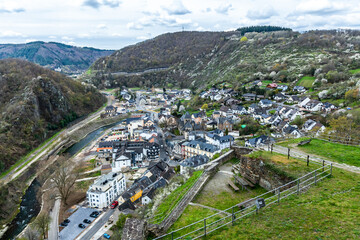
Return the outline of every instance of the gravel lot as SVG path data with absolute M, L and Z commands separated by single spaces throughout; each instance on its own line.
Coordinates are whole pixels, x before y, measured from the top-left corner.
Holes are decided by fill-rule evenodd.
M 78 225 L 81 223 L 88 227 L 89 224 L 82 223 L 84 222 L 82 221 L 86 218 L 92 221 L 92 223 L 95 219 L 89 216 L 94 210 L 95 209 L 80 207 L 77 211 L 68 218 L 70 221 L 69 225 L 67 226 L 61 231 L 59 235 L 59 239 L 67 240 L 71 240 L 76 238 L 84 229 L 79 228 Z

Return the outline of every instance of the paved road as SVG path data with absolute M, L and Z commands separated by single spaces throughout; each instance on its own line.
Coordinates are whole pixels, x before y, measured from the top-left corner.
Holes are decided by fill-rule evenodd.
M 57 240 L 58 238 L 59 230 L 58 225 L 59 227 L 58 219 L 60 207 L 61 201 L 60 197 L 55 200 L 55 202 L 54 206 L 50 214 L 51 221 L 49 227 L 48 236 L 49 240 Z
M 292 156 L 298 158 L 307 159 L 307 155 L 309 155 L 309 159 L 320 164 L 322 164 L 324 160 L 328 164 L 332 163 L 334 167 L 340 168 L 349 171 L 356 173 L 360 173 L 360 167 L 357 167 L 345 164 L 333 162 L 319 157 L 314 155 L 303 152 L 299 150 L 296 150 L 291 148 L 290 152 L 290 156 Z M 273 151 L 279 153 L 286 155 L 288 154 L 288 148 L 276 145 L 275 146 L 274 144 Z M 269 151 L 269 147 L 264 147 L 263 150 L 268 151 Z
M 97 233 L 108 220 L 110 217 L 115 211 L 115 209 L 109 209 L 108 211 L 103 214 L 91 225 L 89 229 L 85 230 L 81 235 L 76 238 L 76 239 L 83 240 L 90 240 L 95 233 Z

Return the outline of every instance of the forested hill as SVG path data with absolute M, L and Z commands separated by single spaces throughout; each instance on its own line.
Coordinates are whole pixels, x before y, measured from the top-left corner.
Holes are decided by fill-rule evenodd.
M 121 49 L 106 57 L 98 59 L 90 68 L 87 75 L 83 76 L 84 81 L 92 83 L 100 88 L 104 88 L 124 86 L 133 87 L 170 86 L 189 87 L 195 90 L 200 90 L 218 83 L 227 83 L 235 88 L 240 88 L 246 83 L 257 79 L 294 84 L 304 75 L 315 77 L 320 80 L 324 78 L 330 83 L 348 80 L 351 76 L 349 70 L 360 68 L 359 58 L 360 44 L 360 31 L 353 30 L 339 31 L 334 30 L 320 31 L 311 31 L 303 33 L 295 32 L 285 28 L 269 27 L 249 27 L 230 32 L 181 32 L 164 34 L 152 39 Z
M 84 85 L 64 75 L 23 60 L 15 59 L 8 59 L 6 60 L 0 60 L 0 173 L 7 169 L 29 151 L 37 146 L 56 131 L 65 126 L 70 122 L 81 116 L 88 114 L 96 110 L 103 105 L 106 100 L 95 88 Z
M 54 42 L 46 42 L 38 41 L 24 44 L 0 44 L 0 59 L 15 58 L 24 59 L 30 61 L 54 70 L 54 69 L 61 70 L 61 72 L 67 74 L 80 73 L 88 69 L 90 65 L 94 63 L 99 58 L 109 55 L 114 52 L 111 50 L 103 50 L 92 48 L 82 47 L 77 47 Z

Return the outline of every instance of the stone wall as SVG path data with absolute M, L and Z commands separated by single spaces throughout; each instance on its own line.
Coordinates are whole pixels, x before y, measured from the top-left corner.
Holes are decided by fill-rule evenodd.
M 145 239 L 147 230 L 147 225 L 145 221 L 141 219 L 133 218 L 127 218 L 123 228 L 123 230 L 121 238 L 123 240 L 141 240 Z

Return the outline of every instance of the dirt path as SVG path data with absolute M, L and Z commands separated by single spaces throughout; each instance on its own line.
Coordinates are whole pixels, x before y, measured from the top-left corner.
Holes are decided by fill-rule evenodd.
M 200 204 L 191 202 L 187 205 L 197 206 L 208 209 L 214 211 L 222 213 L 227 215 L 231 215 L 231 214 L 221 210 L 207 206 Z
M 49 227 L 48 235 L 48 239 L 54 239 L 54 240 L 58 239 L 59 231 L 59 227 L 58 229 L 59 224 L 58 221 L 61 202 L 60 198 L 57 198 L 55 201 L 54 207 L 53 207 L 51 212 L 50 213 L 51 221 Z

